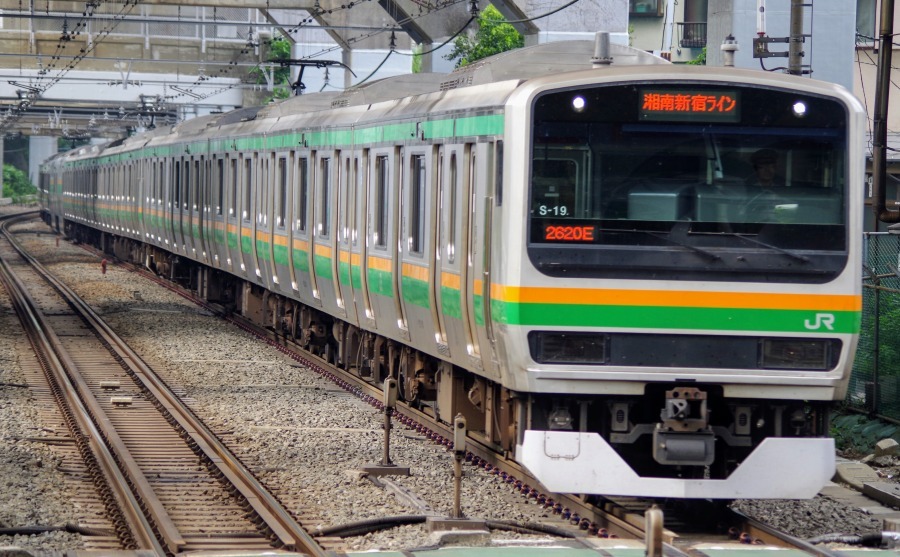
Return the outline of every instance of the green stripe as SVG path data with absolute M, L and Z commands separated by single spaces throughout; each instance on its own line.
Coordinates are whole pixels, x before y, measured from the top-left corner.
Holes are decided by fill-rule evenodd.
M 460 136 L 501 135 L 504 130 L 504 118 L 502 114 L 492 114 L 492 115 L 468 117 L 456 119 L 456 135 Z
M 280 245 L 276 244 L 273 248 L 274 256 L 274 262 L 278 265 L 288 266 L 288 249 L 286 245 Z
M 372 268 L 368 268 L 367 279 L 370 292 L 379 295 L 387 297 L 393 297 L 392 273 L 374 269 Z
M 660 328 L 698 330 L 755 331 L 806 333 L 813 332 L 805 327 L 806 322 L 815 323 L 817 314 L 825 313 L 812 310 L 795 310 L 638 306 L 629 306 L 515 303 L 492 300 L 492 317 L 497 324 L 532 326 L 623 328 Z M 827 312 L 834 316 L 833 329 L 815 331 L 845 334 L 857 334 L 860 330 L 860 311 Z
M 428 295 L 429 291 L 428 284 L 426 281 L 419 280 L 411 277 L 403 276 L 401 280 L 402 296 L 403 300 L 414 305 L 426 308 L 430 308 L 430 303 Z
M 269 244 L 266 240 L 256 240 L 256 250 L 257 256 L 261 259 L 265 261 L 270 261 Z
M 473 308 L 474 312 L 475 322 L 477 326 L 482 326 L 485 324 L 484 313 L 484 299 L 482 295 L 477 295 L 477 294 L 473 296 Z
M 461 297 L 461 293 L 459 289 L 452 288 L 441 286 L 441 305 L 442 311 L 445 316 L 462 319 Z
M 340 284 L 345 285 L 350 285 L 351 281 L 350 274 L 350 267 L 349 263 L 339 261 L 338 266 L 338 279 Z
M 148 158 L 168 158 L 202 154 L 259 151 L 293 148 L 303 145 L 308 148 L 365 146 L 385 142 L 403 142 L 417 139 L 417 123 L 424 139 L 502 135 L 504 130 L 504 114 L 498 113 L 476 116 L 449 117 L 428 121 L 414 121 L 337 129 L 311 129 L 299 130 L 268 136 L 256 136 L 206 140 L 162 146 L 146 147 L 111 155 L 65 162 L 62 169 L 89 169 Z
M 320 277 L 330 280 L 334 279 L 331 264 L 331 258 L 317 255 L 314 255 L 314 260 L 313 262 L 315 270 L 315 274 Z
M 309 272 L 308 250 L 293 249 L 293 258 L 294 268 L 302 272 L 307 273 Z

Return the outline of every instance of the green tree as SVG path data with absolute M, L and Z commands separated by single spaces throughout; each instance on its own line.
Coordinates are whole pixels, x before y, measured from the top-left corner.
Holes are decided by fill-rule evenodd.
M 2 197 L 8 197 L 12 198 L 14 202 L 19 202 L 24 196 L 37 194 L 37 189 L 30 181 L 25 173 L 17 168 L 10 164 L 3 164 L 3 193 Z
M 691 65 L 706 65 L 707 53 L 707 48 L 703 46 L 703 48 L 696 58 L 695 58 L 685 63 Z
M 273 95 L 265 100 L 267 103 L 275 99 L 283 99 L 288 98 L 291 94 L 290 67 L 279 67 L 274 69 L 273 81 L 274 85 Z M 269 42 L 268 56 L 267 61 L 272 62 L 291 59 L 291 43 L 282 37 L 278 37 Z M 255 68 L 250 70 L 249 74 L 256 79 L 256 84 L 266 84 L 267 82 L 263 70 L 259 68 Z
M 422 45 L 414 45 L 412 48 L 413 57 L 412 58 L 412 62 L 411 73 L 416 74 L 421 73 L 422 69 Z
M 452 51 L 443 57 L 448 60 L 457 60 L 456 67 L 464 66 L 483 58 L 506 51 L 524 46 L 524 38 L 512 25 L 508 24 L 500 12 L 493 5 L 488 5 L 478 16 L 478 30 L 473 38 L 463 35 L 454 40 Z

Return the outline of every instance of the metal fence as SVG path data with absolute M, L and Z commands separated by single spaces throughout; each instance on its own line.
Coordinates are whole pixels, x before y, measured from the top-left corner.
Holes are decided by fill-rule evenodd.
M 864 238 L 864 248 L 863 307 L 860 338 L 846 402 L 852 407 L 872 413 L 892 421 L 900 421 L 900 278 L 898 268 L 900 253 L 900 236 L 884 233 L 867 233 Z

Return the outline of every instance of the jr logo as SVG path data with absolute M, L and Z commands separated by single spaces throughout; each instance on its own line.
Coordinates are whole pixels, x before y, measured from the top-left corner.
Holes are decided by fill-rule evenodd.
M 835 319 L 834 314 L 824 313 L 817 313 L 815 316 L 815 321 L 811 323 L 809 319 L 804 321 L 805 328 L 809 330 L 820 330 L 823 326 L 828 330 L 834 330 L 833 326 Z

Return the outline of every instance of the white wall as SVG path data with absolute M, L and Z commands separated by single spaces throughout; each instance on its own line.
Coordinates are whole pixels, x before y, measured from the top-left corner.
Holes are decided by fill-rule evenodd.
M 804 33 L 814 35 L 803 44 L 804 57 L 803 64 L 812 64 L 812 78 L 839 84 L 852 91 L 855 67 L 854 58 L 855 38 L 856 2 L 851 0 L 816 0 L 811 7 L 805 8 Z M 709 65 L 722 65 L 720 46 L 730 32 L 737 40 L 741 48 L 735 55 L 735 65 L 742 68 L 761 69 L 760 59 L 753 58 L 753 40 L 757 35 L 757 0 L 709 0 L 710 18 L 707 37 Z M 766 0 L 766 32 L 769 37 L 788 37 L 790 28 L 790 0 Z M 765 68 L 770 69 L 787 66 L 788 58 L 774 57 L 762 59 Z M 769 45 L 770 52 L 788 52 L 788 43 L 774 43 Z

